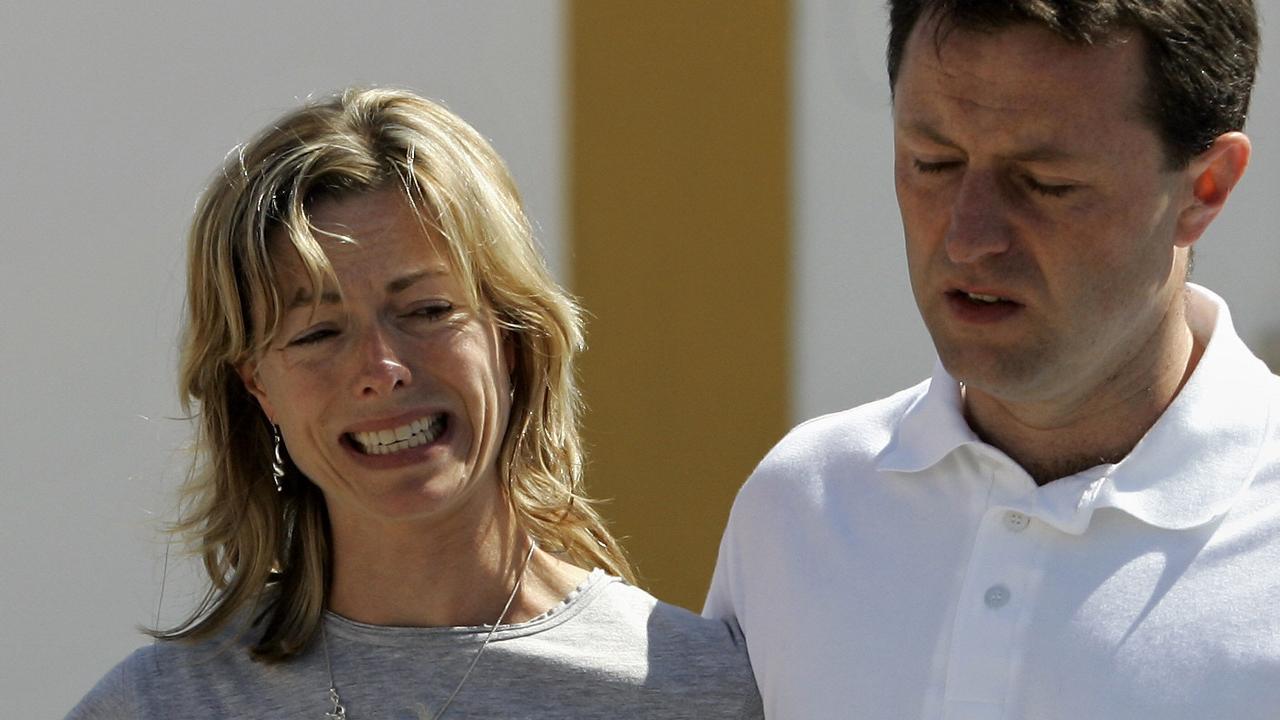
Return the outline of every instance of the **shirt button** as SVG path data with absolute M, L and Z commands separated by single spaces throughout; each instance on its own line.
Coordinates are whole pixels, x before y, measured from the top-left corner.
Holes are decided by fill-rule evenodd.
M 1008 603 L 1011 597 L 1011 592 L 1004 584 L 997 584 L 989 588 L 986 592 L 984 598 L 984 602 L 989 608 L 996 609 L 1002 607 Z
M 1020 512 L 1014 511 L 1007 511 L 1003 517 L 1003 523 L 1008 530 L 1015 533 L 1024 531 L 1030 524 L 1030 517 Z

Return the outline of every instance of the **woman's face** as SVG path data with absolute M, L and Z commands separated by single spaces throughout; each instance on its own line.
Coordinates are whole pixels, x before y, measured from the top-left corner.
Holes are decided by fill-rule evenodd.
M 287 238 L 273 237 L 272 258 L 277 272 L 283 316 L 279 332 L 261 357 L 241 368 L 242 378 L 271 421 L 278 425 L 292 461 L 323 491 L 335 527 L 373 518 L 388 520 L 439 518 L 492 502 L 499 494 L 496 463 L 509 412 L 513 350 L 485 308 L 471 307 L 446 255 L 436 250 L 439 241 L 425 233 L 403 196 L 393 189 L 320 202 L 311 214 L 320 242 L 335 272 L 338 286 L 321 288 L 319 305 L 314 302 L 315 289 Z M 325 236 L 325 232 L 353 239 L 354 243 Z

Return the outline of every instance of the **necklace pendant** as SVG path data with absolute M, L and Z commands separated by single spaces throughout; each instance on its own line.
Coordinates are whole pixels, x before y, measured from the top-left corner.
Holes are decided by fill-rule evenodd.
M 341 704 L 341 700 L 335 687 L 331 686 L 329 690 L 329 700 L 333 706 L 331 710 L 324 715 L 327 720 L 346 720 L 346 714 L 345 707 Z

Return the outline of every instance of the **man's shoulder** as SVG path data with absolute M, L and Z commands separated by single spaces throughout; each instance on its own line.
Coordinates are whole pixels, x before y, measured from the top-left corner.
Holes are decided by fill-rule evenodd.
M 757 469 L 755 475 L 781 473 L 796 469 L 853 466 L 873 461 L 889 443 L 901 417 L 928 391 L 930 380 L 925 381 L 887 397 L 842 411 L 816 417 L 800 424 L 787 434 L 764 458 Z
M 813 418 L 795 427 L 766 455 L 741 489 L 736 506 L 758 502 L 771 505 L 781 496 L 796 499 L 798 489 L 822 493 L 826 483 L 860 477 L 874 471 L 876 460 L 889 444 L 902 417 L 928 390 L 930 381 L 926 380 L 917 385 L 881 399 L 845 410 Z

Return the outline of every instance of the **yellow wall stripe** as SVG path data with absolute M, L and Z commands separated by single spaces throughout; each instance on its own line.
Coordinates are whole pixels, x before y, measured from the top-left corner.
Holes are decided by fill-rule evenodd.
M 587 404 L 588 488 L 593 496 L 612 499 L 603 509 L 634 559 L 648 588 L 663 599 L 697 609 L 701 606 L 732 497 L 755 463 L 787 428 L 789 391 L 789 3 L 784 0 L 658 1 L 571 0 L 569 7 L 569 176 L 572 286 L 589 312 L 588 346 L 581 370 Z

